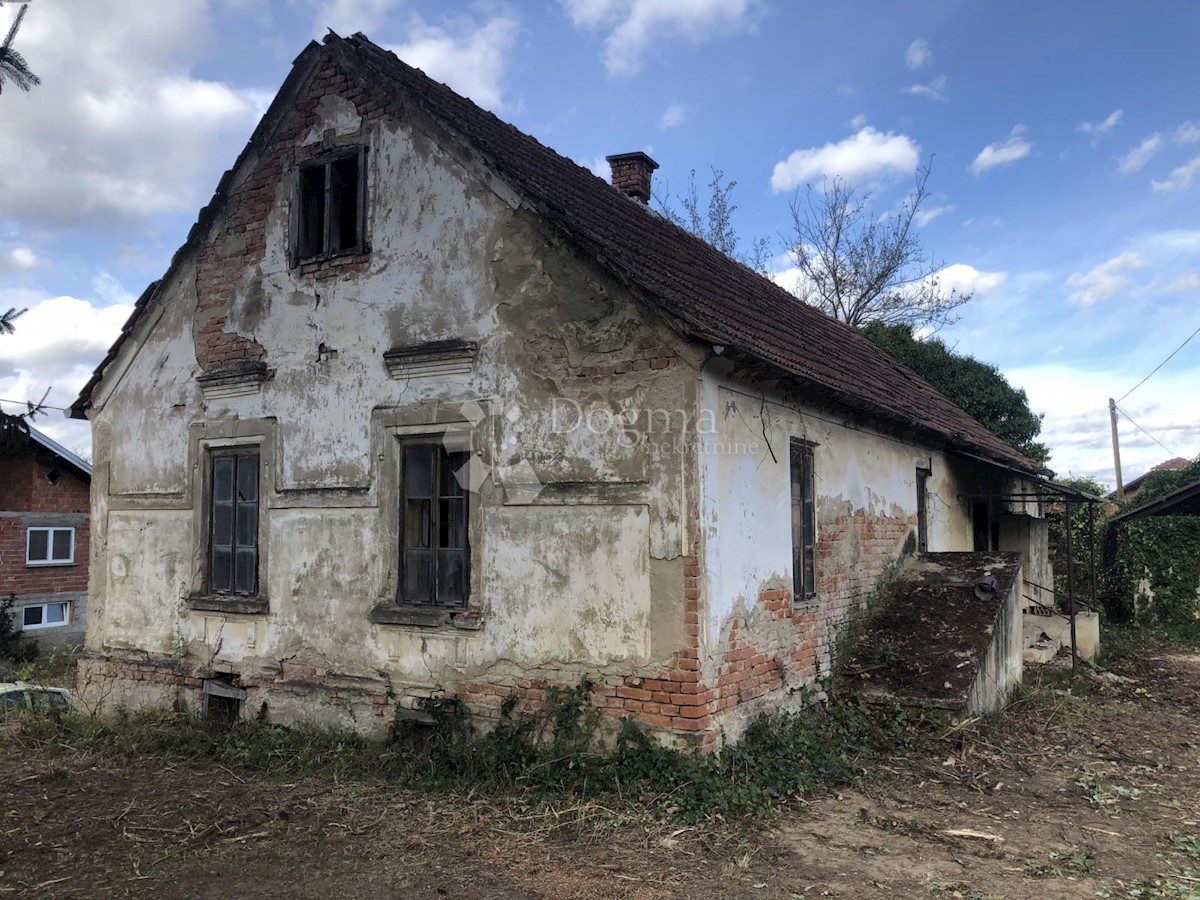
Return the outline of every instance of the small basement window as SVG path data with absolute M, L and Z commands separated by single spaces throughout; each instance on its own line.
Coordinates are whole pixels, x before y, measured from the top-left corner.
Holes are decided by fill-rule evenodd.
M 27 532 L 26 565 L 34 566 L 70 565 L 74 563 L 75 531 L 74 527 L 29 527 Z
M 26 606 L 22 610 L 22 630 L 32 630 L 65 626 L 69 621 L 69 604 L 65 602 L 53 602 Z
M 318 159 L 300 166 L 297 178 L 297 214 L 293 238 L 295 262 L 301 263 L 340 254 L 362 252 L 364 248 L 363 234 L 364 228 L 363 152 L 360 148 L 350 152 Z

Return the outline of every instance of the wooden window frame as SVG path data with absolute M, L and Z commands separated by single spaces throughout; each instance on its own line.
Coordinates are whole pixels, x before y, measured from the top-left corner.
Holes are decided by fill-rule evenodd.
M 791 438 L 789 446 L 789 510 L 791 514 L 792 540 L 793 606 L 814 602 L 817 594 L 816 583 L 815 549 L 817 541 L 815 508 L 816 492 L 815 463 L 815 443 L 797 438 Z
M 262 455 L 258 444 L 211 448 L 208 453 L 205 493 L 205 574 L 204 583 L 206 595 L 214 597 L 257 598 L 261 593 L 262 528 L 263 516 L 263 466 Z M 218 504 L 215 498 L 216 464 L 223 459 L 234 459 L 232 511 L 232 529 L 230 549 L 230 588 L 214 586 L 214 518 Z M 250 506 L 250 501 L 239 501 L 237 497 L 238 476 L 242 459 L 255 459 L 255 522 L 253 531 L 254 567 L 252 588 L 248 590 L 237 590 L 238 575 L 237 566 L 238 549 L 250 546 L 239 543 L 238 514 L 239 506 Z
M 470 463 L 470 447 L 449 446 L 442 435 L 412 436 L 399 442 L 399 477 L 397 490 L 398 532 L 398 554 L 396 592 L 396 602 L 398 606 L 423 609 L 441 609 L 449 611 L 461 611 L 470 608 L 471 592 L 471 547 L 470 532 L 473 513 L 470 490 L 463 486 L 463 546 L 459 548 L 440 548 L 435 545 L 440 523 L 440 503 L 431 502 L 429 527 L 431 536 L 429 549 L 431 553 L 430 600 L 412 600 L 406 594 L 406 551 L 413 548 L 407 548 L 406 521 L 406 468 L 408 449 L 427 446 L 434 448 L 433 488 L 435 492 L 440 490 L 442 467 L 451 453 L 464 455 Z M 452 602 L 444 602 L 438 598 L 438 549 L 453 549 L 463 554 L 462 597 Z M 436 501 L 443 498 L 439 492 L 430 499 Z
M 929 530 L 928 503 L 928 482 L 932 475 L 932 467 L 918 465 L 916 469 L 917 515 L 917 551 L 923 553 L 928 552 Z
M 25 563 L 27 567 L 42 567 L 69 566 L 75 564 L 76 530 L 74 526 L 29 526 L 26 530 L 26 544 Z M 29 556 L 33 532 L 47 532 L 47 555 L 45 559 L 33 559 Z M 53 558 L 54 540 L 55 532 L 68 532 L 70 536 L 70 547 L 68 559 L 57 559 Z
M 295 168 L 292 194 L 293 198 L 289 219 L 289 255 L 292 268 L 345 256 L 361 255 L 370 251 L 366 237 L 367 207 L 366 173 L 367 149 L 364 144 L 329 151 L 299 163 Z M 356 158 L 358 165 L 356 240 L 355 246 L 330 251 L 331 231 L 332 165 L 348 158 Z M 318 167 L 324 168 L 324 204 L 321 253 L 301 256 L 301 235 L 303 215 L 303 181 L 304 173 Z

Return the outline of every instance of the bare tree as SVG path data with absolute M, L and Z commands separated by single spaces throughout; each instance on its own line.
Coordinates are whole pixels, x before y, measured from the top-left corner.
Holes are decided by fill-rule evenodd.
M 28 8 L 26 0 L 21 6 L 0 49 L 0 93 L 6 82 L 14 85 L 21 90 L 28 92 L 32 87 L 40 84 L 40 78 L 31 71 L 22 55 L 11 46 Z
M 708 187 L 707 203 L 701 198 L 694 169 L 690 171 L 687 192 L 679 199 L 680 209 L 675 206 L 668 184 L 662 192 L 654 191 L 653 198 L 659 210 L 665 218 L 705 241 L 724 254 L 763 275 L 767 275 L 770 256 L 770 242 L 762 237 L 752 241 L 748 252 L 742 253 L 739 236 L 733 224 L 733 214 L 737 208 L 730 198 L 738 183 L 734 180 L 726 180 L 722 170 L 714 167 Z
M 937 329 L 956 320 L 953 311 L 970 300 L 974 292 L 943 289 L 938 276 L 945 264 L 929 255 L 922 244 L 916 222 L 921 207 L 928 197 L 927 183 L 932 165 L 926 163 L 916 172 L 914 189 L 895 211 L 878 216 L 869 206 L 870 192 L 860 193 L 840 177 L 825 182 L 818 191 L 810 184 L 802 195 L 799 191 L 791 203 L 793 226 L 788 254 L 800 275 L 800 297 L 829 315 L 858 327 L 873 321 Z

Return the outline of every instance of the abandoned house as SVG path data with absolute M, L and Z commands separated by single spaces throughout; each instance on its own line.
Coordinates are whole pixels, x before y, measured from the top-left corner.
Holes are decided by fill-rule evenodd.
M 613 155 L 610 185 L 368 41 L 332 35 L 306 49 L 161 280 L 151 285 L 71 412 L 92 422 L 95 460 L 91 616 L 78 689 L 91 705 L 218 707 L 283 723 L 306 719 L 378 732 L 425 696 L 455 694 L 486 721 L 509 695 L 536 708 L 548 687 L 594 679 L 596 704 L 674 739 L 716 748 L 765 704 L 802 704 L 829 674 L 841 629 L 909 552 L 1016 550 L 1035 583 L 1051 584 L 1038 485 L 1046 474 L 869 342 L 660 217 L 648 207 L 654 162 L 642 152 Z
M 36 640 L 40 646 L 82 643 L 87 619 L 89 535 L 89 492 L 91 465 L 21 419 L 0 414 L 0 599 L 11 598 L 14 626 L 27 639 Z

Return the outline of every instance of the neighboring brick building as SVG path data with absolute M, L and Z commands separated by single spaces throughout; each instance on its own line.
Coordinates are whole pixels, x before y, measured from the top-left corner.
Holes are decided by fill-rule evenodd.
M 86 627 L 89 550 L 89 524 L 91 465 L 36 429 L 6 416 L 0 423 L 0 597 L 15 596 L 13 613 L 17 628 L 43 645 L 51 644 L 82 643 Z
M 97 473 L 90 622 L 80 692 L 110 705 L 201 706 L 279 721 L 316 720 L 378 732 L 392 714 L 432 695 L 460 695 L 479 716 L 496 718 L 507 696 L 537 708 L 549 688 L 593 680 L 597 706 L 707 749 L 736 734 L 759 708 L 819 698 L 841 635 L 907 551 L 1014 550 L 1044 560 L 1046 531 L 1034 490 L 1045 473 L 848 326 L 830 319 L 647 208 L 655 162 L 641 152 L 611 156 L 615 186 L 559 155 L 360 36 L 309 45 L 159 283 L 153 283 L 71 412 L 92 422 Z

